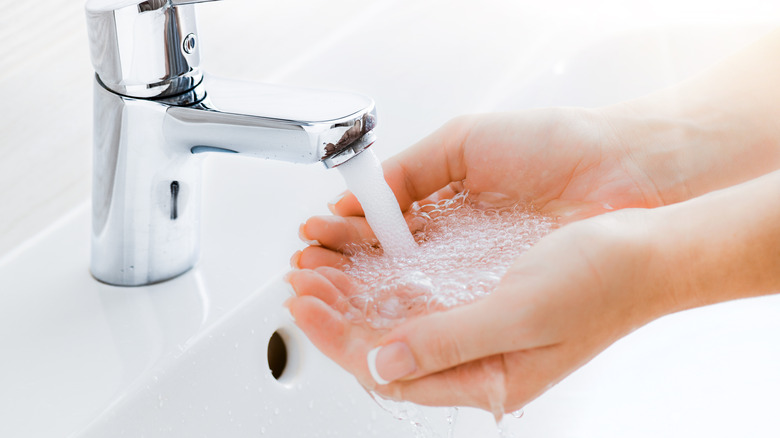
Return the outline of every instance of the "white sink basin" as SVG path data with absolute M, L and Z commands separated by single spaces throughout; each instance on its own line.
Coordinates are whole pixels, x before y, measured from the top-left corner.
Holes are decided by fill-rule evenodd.
M 89 205 L 83 204 L 24 247 L 0 261 L 0 436 L 153 436 L 386 437 L 415 436 L 415 428 L 380 409 L 353 379 L 314 349 L 298 331 L 281 305 L 291 292 L 281 280 L 291 254 L 303 245 L 297 240 L 297 226 L 312 214 L 326 214 L 325 201 L 344 189 L 339 175 L 318 166 L 301 166 L 216 155 L 207 160 L 204 187 L 201 260 L 194 270 L 166 283 L 141 288 L 118 288 L 97 282 L 88 273 Z M 776 411 L 780 389 L 780 296 L 724 304 L 666 317 L 628 336 L 527 407 L 525 417 L 508 426 L 521 437 L 614 436 L 774 436 L 777 430 Z M 430 92 L 423 81 L 391 76 L 405 96 L 369 81 L 349 87 L 375 96 L 380 112 L 378 153 L 386 158 L 459 112 L 555 105 L 599 105 L 629 98 L 682 79 L 720 57 L 719 51 L 694 50 L 717 37 L 722 50 L 732 50 L 762 33 L 760 28 L 726 27 L 613 34 L 566 50 L 566 39 L 547 34 L 548 50 L 519 52 L 506 73 L 495 72 L 469 95 L 445 94 L 413 106 L 415 93 Z M 492 436 L 495 427 L 489 414 L 467 409 L 456 422 L 455 437 Z M 280 333 L 287 350 L 283 371 L 277 380 L 267 362 L 268 343 L 274 332 Z M 322 61 L 313 55 L 284 75 L 293 84 Z M 428 411 L 442 436 L 446 436 L 444 413 L 440 409 Z M 459 80 L 440 72 L 429 72 L 448 85 L 455 90 Z M 667 47 L 675 50 L 646 50 L 641 60 L 626 57 L 644 47 Z M 649 70 L 642 65 L 669 66 Z
M 407 422 L 398 421 L 379 407 L 352 377 L 319 353 L 294 325 L 282 303 L 293 292 L 281 278 L 292 252 L 303 245 L 297 241 L 297 225 L 315 211 L 301 206 L 324 204 L 320 201 L 342 189 L 338 174 L 316 168 L 250 160 L 248 165 L 216 156 L 206 169 L 202 259 L 195 269 L 168 282 L 147 287 L 121 288 L 99 283 L 87 272 L 89 212 L 86 204 L 59 222 L 26 249 L 0 266 L 0 290 L 4 291 L 0 311 L 0 346 L 3 352 L 0 436 L 63 436 L 86 437 L 125 436 L 266 436 L 275 437 L 356 436 L 414 436 L 414 428 Z M 263 188 L 278 181 L 291 181 L 286 187 L 269 195 Z M 279 353 L 277 338 L 269 357 L 269 341 L 278 332 L 286 353 Z M 475 412 L 470 415 L 478 422 L 490 421 L 489 415 Z M 431 416 L 443 418 L 443 410 L 431 409 Z M 45 412 L 46 421 L 32 421 Z M 442 419 L 431 426 L 445 427 Z M 240 181 L 255 181 L 250 188 Z

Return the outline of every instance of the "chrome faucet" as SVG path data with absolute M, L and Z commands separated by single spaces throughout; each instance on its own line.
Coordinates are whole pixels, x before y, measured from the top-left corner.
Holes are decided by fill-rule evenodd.
M 201 187 L 200 162 L 204 152 L 223 152 L 302 163 L 321 162 L 328 168 L 338 166 L 361 152 L 375 141 L 376 110 L 372 99 L 357 94 L 313 90 L 227 80 L 204 75 L 199 68 L 200 61 L 199 44 L 193 4 L 210 0 L 87 0 L 86 11 L 92 63 L 95 69 L 91 273 L 99 280 L 113 285 L 132 286 L 151 284 L 173 278 L 193 268 L 198 256 Z

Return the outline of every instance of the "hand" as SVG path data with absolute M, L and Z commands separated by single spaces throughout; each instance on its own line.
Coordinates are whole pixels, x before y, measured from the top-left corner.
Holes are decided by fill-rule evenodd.
M 546 109 L 512 113 L 461 117 L 452 121 L 424 140 L 383 164 L 385 177 L 405 212 L 414 201 L 425 202 L 451 196 L 455 191 L 468 190 L 472 193 L 494 192 L 506 195 L 511 201 L 532 204 L 543 213 L 559 217 L 561 224 L 626 207 L 652 207 L 664 204 L 662 194 L 657 192 L 656 185 L 618 140 L 614 126 L 597 110 L 571 109 Z M 354 195 L 348 193 L 330 206 L 335 215 L 310 218 L 301 228 L 301 238 L 321 244 L 307 248 L 293 257 L 295 267 L 337 266 L 345 258 L 337 251 L 349 243 L 374 240 L 373 234 Z
M 389 332 L 378 331 L 349 321 L 344 314 L 350 310 L 347 298 L 353 287 L 351 279 L 341 271 L 327 267 L 292 272 L 289 279 L 298 294 L 288 305 L 298 325 L 321 351 L 358 378 L 363 385 L 389 398 L 407 400 L 426 405 L 463 405 L 484 408 L 497 415 L 518 409 L 586 362 L 617 339 L 665 312 L 669 307 L 666 296 L 657 292 L 667 290 L 659 283 L 666 277 L 648 278 L 657 262 L 650 248 L 644 210 L 623 210 L 572 224 L 555 231 L 517 259 L 494 293 L 469 305 L 408 320 Z M 376 373 L 390 384 L 377 386 L 368 368 L 367 355 L 377 346 L 383 346 L 376 355 Z
M 315 269 L 292 272 L 290 280 L 299 295 L 288 303 L 297 323 L 322 351 L 356 375 L 363 384 L 389 396 L 430 404 L 461 404 L 484 407 L 496 413 L 520 407 L 624 334 L 661 314 L 720 301 L 780 291 L 780 261 L 775 244 L 780 238 L 780 204 L 768 201 L 779 197 L 780 171 L 720 192 L 700 195 L 754 178 L 780 167 L 780 140 L 776 126 L 780 88 L 770 86 L 780 66 L 769 57 L 780 45 L 780 31 L 696 79 L 644 99 L 599 110 L 545 110 L 457 119 L 385 165 L 385 176 L 404 210 L 416 200 L 451 196 L 460 180 L 471 193 L 499 192 L 518 202 L 527 202 L 567 223 L 618 208 L 670 206 L 646 211 L 621 211 L 570 224 L 550 234 L 516 261 L 494 294 L 467 306 L 410 320 L 386 334 L 348 323 L 342 313 L 349 310 L 340 297 L 351 293 L 351 280 L 335 267 L 346 258 L 338 250 L 348 243 L 373 239 L 356 199 L 349 193 L 330 207 L 336 216 L 312 218 L 301 229 L 302 238 L 319 242 L 293 257 L 294 266 Z M 365 357 L 381 345 L 373 360 L 380 378 L 393 382 L 376 387 Z
M 649 179 L 614 140 L 612 128 L 597 110 L 542 110 L 511 114 L 464 117 L 455 120 L 421 142 L 385 164 L 385 176 L 404 211 L 415 201 L 435 200 L 465 189 L 473 193 L 496 192 L 506 195 L 511 201 L 531 203 L 546 214 L 558 216 L 564 223 L 619 208 L 660 206 L 663 202 Z M 294 266 L 315 269 L 295 272 L 289 278 L 301 298 L 290 303 L 291 310 L 299 325 L 322 351 L 358 377 L 367 388 L 376 386 L 366 367 L 366 354 L 377 345 L 384 344 L 382 333 L 349 323 L 342 313 L 350 311 L 342 297 L 352 291 L 351 279 L 334 268 L 346 260 L 340 250 L 345 244 L 374 239 L 355 197 L 348 193 L 331 207 L 336 216 L 311 218 L 301 229 L 302 238 L 319 241 L 294 257 Z M 591 335 L 592 349 L 584 350 L 578 345 L 575 358 L 571 347 L 553 346 L 564 340 L 556 338 L 540 339 L 529 332 L 530 343 L 518 346 L 522 352 L 504 355 L 504 344 L 491 345 L 471 339 L 487 350 L 474 350 L 468 357 L 424 356 L 415 362 L 414 383 L 396 383 L 380 389 L 383 394 L 427 404 L 465 404 L 500 410 L 522 404 L 543 388 L 529 386 L 523 391 L 513 391 L 513 400 L 506 400 L 500 395 L 516 374 L 504 375 L 505 360 L 527 361 L 541 352 L 552 355 L 545 362 L 560 362 L 556 367 L 546 366 L 547 377 L 533 382 L 543 385 L 556 381 L 612 341 L 613 337 Z M 482 307 L 522 309 L 523 303 L 502 303 L 500 299 L 525 299 L 532 303 L 547 295 L 551 297 L 577 290 L 571 276 L 562 284 L 549 284 L 512 298 L 518 279 L 531 264 L 545 266 L 538 275 L 561 263 L 555 261 L 573 249 L 558 242 L 567 238 L 549 236 L 526 264 L 513 267 L 504 279 L 494 298 L 445 313 L 462 329 L 457 316 L 462 312 L 476 312 L 469 327 L 476 333 L 486 333 L 478 327 L 495 313 Z M 448 346 L 435 329 L 415 346 L 433 341 L 442 355 L 448 355 Z M 569 310 L 553 309 L 549 312 L 570 316 L 580 309 L 567 307 L 574 301 L 558 296 L 560 304 Z M 408 322 L 404 327 L 439 323 L 440 314 Z M 570 267 L 583 277 L 588 274 L 588 265 L 576 256 Z M 452 380 L 452 391 L 427 391 L 441 384 L 440 379 Z M 484 379 L 492 383 L 493 390 L 484 391 Z M 542 313 L 526 316 L 543 319 Z M 561 230 L 557 235 L 573 233 Z M 453 367 L 449 372 L 435 373 Z
M 523 406 L 621 337 L 640 326 L 664 314 L 733 299 L 780 292 L 780 257 L 776 242 L 780 241 L 780 202 L 780 170 L 751 181 L 681 203 L 650 210 L 623 210 L 576 222 L 553 232 L 516 260 L 494 293 L 469 305 L 408 320 L 387 333 L 350 323 L 343 315 L 350 310 L 343 296 L 352 293 L 352 281 L 342 272 L 331 267 L 294 271 L 288 278 L 299 296 L 288 303 L 296 322 L 319 349 L 357 377 L 363 385 L 386 396 L 431 405 L 465 405 L 485 408 L 497 415 Z M 367 357 L 380 346 L 374 358 L 375 372 L 390 384 L 378 385 L 371 374 Z

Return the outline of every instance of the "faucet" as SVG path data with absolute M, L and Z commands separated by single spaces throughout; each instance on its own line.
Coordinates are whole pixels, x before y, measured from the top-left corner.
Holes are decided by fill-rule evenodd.
M 111 285 L 130 286 L 148 285 L 173 278 L 191 269 L 198 259 L 202 157 L 211 151 L 303 163 L 322 162 L 326 168 L 336 167 L 362 152 L 375 141 L 376 114 L 374 100 L 358 94 L 306 89 L 222 79 L 205 74 L 199 69 L 200 59 L 194 4 L 211 0 L 87 0 L 86 12 L 91 58 L 95 70 L 94 103 L 91 257 L 90 267 L 93 277 Z

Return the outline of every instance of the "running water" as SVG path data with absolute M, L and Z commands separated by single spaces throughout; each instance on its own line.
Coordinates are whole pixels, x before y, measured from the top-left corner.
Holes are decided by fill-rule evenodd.
M 337 167 L 351 192 L 355 195 L 363 208 L 367 221 L 380 243 L 385 253 L 391 257 L 401 257 L 414 252 L 417 245 L 409 230 L 394 194 L 385 181 L 381 165 L 372 149 L 367 149 L 351 159 Z

